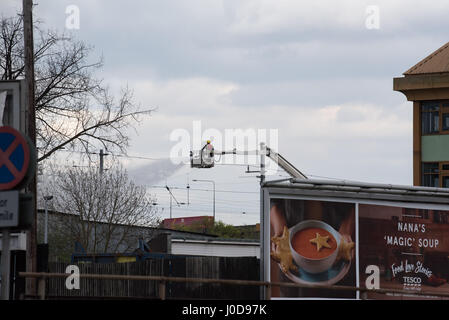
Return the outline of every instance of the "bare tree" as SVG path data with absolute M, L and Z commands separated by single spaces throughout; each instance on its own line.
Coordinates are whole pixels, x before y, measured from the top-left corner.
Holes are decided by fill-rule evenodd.
M 88 153 L 98 143 L 107 150 L 117 150 L 124 153 L 129 145 L 129 140 L 125 130 L 140 120 L 140 116 L 151 113 L 152 109 L 143 110 L 134 103 L 132 92 L 128 87 L 123 89 L 118 98 L 113 97 L 106 86 L 95 75 L 103 65 L 102 58 L 92 62 L 89 56 L 93 48 L 69 36 L 41 28 L 42 22 L 36 22 L 35 29 L 35 69 L 36 87 L 35 94 L 38 161 L 46 159 L 59 149 L 67 147 Z M 16 80 L 24 77 L 23 23 L 22 15 L 10 18 L 0 18 L 0 80 Z
M 59 173 L 52 182 L 48 184 L 47 194 L 53 195 L 53 210 L 57 212 L 58 219 L 53 219 L 50 234 L 56 235 L 60 239 L 64 239 L 72 244 L 77 241 L 89 252 L 98 253 L 126 251 L 131 248 L 136 248 L 137 242 L 140 235 L 137 231 L 137 227 L 156 227 L 160 222 L 153 204 L 155 200 L 148 196 L 145 187 L 136 185 L 130 180 L 126 172 L 122 167 L 118 165 L 100 174 L 95 167 L 83 168 L 75 168 Z

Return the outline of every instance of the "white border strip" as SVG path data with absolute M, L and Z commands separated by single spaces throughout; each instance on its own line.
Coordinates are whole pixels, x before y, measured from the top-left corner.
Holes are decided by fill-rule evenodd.
M 359 255 L 359 204 L 357 201 L 355 204 L 355 244 L 356 242 L 355 251 L 355 256 L 356 272 L 355 270 L 356 276 L 356 287 L 360 287 L 360 276 Z M 360 292 L 358 289 L 356 292 L 356 299 L 359 300 L 360 298 Z

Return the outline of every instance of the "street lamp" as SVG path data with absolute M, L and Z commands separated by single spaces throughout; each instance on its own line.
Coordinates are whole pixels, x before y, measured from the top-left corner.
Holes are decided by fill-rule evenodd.
M 44 196 L 45 204 L 45 221 L 44 238 L 44 243 L 47 244 L 48 244 L 48 207 L 47 202 L 53 199 L 53 196 Z
M 211 182 L 213 185 L 213 220 L 215 224 L 215 181 L 211 180 L 206 180 L 194 179 L 191 181 L 198 182 Z

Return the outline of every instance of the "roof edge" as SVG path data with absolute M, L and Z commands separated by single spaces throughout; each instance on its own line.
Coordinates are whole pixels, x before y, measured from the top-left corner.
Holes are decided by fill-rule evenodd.
M 422 72 L 424 73 L 418 72 L 413 72 L 417 69 L 421 67 L 437 56 L 439 54 L 445 50 L 449 49 L 449 42 L 448 42 L 442 46 L 423 59 L 403 73 L 403 75 L 407 76 L 414 75 L 431 74 L 438 73 L 444 73 L 449 72 L 449 71 L 431 72 Z M 448 64 L 449 66 L 449 62 L 448 60 Z

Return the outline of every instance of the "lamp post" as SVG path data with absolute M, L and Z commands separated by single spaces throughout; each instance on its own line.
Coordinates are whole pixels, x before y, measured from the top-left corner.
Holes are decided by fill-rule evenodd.
M 53 199 L 53 196 L 44 196 L 45 206 L 45 221 L 44 238 L 44 243 L 47 244 L 48 244 L 48 207 L 47 202 Z
M 215 181 L 211 180 L 206 180 L 194 179 L 191 181 L 198 182 L 209 182 L 213 184 L 213 220 L 215 224 Z

